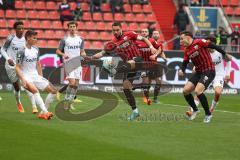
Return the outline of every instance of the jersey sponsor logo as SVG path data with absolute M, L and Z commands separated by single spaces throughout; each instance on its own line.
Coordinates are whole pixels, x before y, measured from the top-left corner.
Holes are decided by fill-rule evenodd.
M 37 61 L 38 58 L 30 58 L 32 59 L 27 59 L 24 61 L 29 62 L 33 62 Z
M 80 48 L 80 44 L 79 46 L 67 46 L 68 49 L 76 49 Z
M 189 58 L 193 58 L 199 55 L 199 53 L 200 52 L 196 51 L 190 55 Z
M 148 52 L 152 50 L 149 48 L 140 48 L 139 50 L 143 52 Z

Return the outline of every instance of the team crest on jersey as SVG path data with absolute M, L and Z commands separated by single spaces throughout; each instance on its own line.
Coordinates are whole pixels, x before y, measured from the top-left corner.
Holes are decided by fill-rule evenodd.
M 195 44 L 194 49 L 198 50 L 200 48 L 198 47 L 200 46 L 196 45 Z
M 126 41 L 127 39 L 128 41 L 128 37 L 126 35 L 123 39 Z
M 203 80 L 204 82 L 204 83 L 209 79 L 206 75 Z

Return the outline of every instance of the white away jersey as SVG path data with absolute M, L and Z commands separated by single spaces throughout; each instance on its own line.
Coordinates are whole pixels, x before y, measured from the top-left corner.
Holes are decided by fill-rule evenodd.
M 26 47 L 23 49 L 17 52 L 17 63 L 20 64 L 21 64 L 21 69 L 24 76 L 37 75 L 38 75 L 37 68 L 37 62 L 39 59 L 39 49 L 37 47 L 33 46 L 30 49 Z
M 7 53 L 8 57 L 14 61 L 15 63 L 16 61 L 17 51 L 23 49 L 25 45 L 25 39 L 23 35 L 23 37 L 19 39 L 16 35 L 9 35 L 7 38 L 6 42 L 4 44 L 2 49 Z
M 75 57 L 80 56 L 80 50 L 84 48 L 84 41 L 81 37 L 76 35 L 76 36 L 73 37 L 69 36 L 68 36 L 61 40 L 58 48 L 60 50 L 69 56 L 69 59 L 71 59 Z
M 225 76 L 225 72 L 224 67 L 223 58 L 222 54 L 215 50 L 214 52 L 210 54 L 213 62 L 215 64 L 215 68 L 216 76 Z

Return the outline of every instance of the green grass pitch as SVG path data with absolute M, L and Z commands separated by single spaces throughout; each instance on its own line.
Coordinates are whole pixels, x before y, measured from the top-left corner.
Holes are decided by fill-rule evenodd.
M 139 121 L 129 122 L 125 120 L 125 115 L 130 113 L 130 109 L 123 101 L 119 101 L 119 105 L 111 112 L 99 118 L 84 122 L 78 121 L 73 122 L 63 121 L 56 117 L 49 121 L 36 119 L 36 115 L 31 114 L 31 107 L 27 96 L 22 91 L 22 100 L 25 110 L 23 114 L 17 112 L 15 101 L 13 94 L 9 92 L 0 92 L 2 99 L 0 102 L 0 160 L 60 160 L 62 159 L 73 160 L 171 160 L 239 160 L 240 158 L 240 110 L 239 95 L 223 95 L 212 120 L 211 124 L 205 124 L 202 122 L 204 117 L 203 110 L 193 122 L 184 119 L 184 113 L 186 109 L 184 99 L 181 94 L 168 94 L 158 97 L 162 104 L 147 106 L 143 104 L 142 99 L 138 98 L 137 101 L 142 117 Z M 77 112 L 84 112 L 93 108 L 100 104 L 102 100 L 82 96 L 78 96 L 83 102 L 75 104 Z M 212 95 L 206 95 L 211 103 Z M 177 116 L 177 119 L 172 119 L 171 116 Z M 156 115 L 153 119 L 150 115 Z M 54 107 L 50 110 L 54 111 Z

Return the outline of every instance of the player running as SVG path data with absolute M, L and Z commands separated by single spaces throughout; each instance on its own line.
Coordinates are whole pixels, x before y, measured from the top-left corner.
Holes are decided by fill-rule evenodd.
M 105 49 L 98 53 L 90 57 L 87 58 L 90 59 L 97 59 L 101 58 L 105 54 L 107 50 L 114 50 L 115 53 L 122 59 L 123 63 L 120 62 L 117 67 L 112 69 L 111 71 L 113 74 L 120 73 L 124 73 L 123 86 L 123 91 L 125 95 L 128 102 L 132 109 L 132 113 L 128 119 L 129 120 L 135 120 L 138 116 L 139 118 L 139 112 L 137 107 L 136 104 L 135 98 L 132 92 L 132 83 L 136 74 L 135 70 L 134 73 L 132 70 L 136 68 L 137 69 L 143 68 L 143 63 L 135 63 L 141 61 L 142 61 L 142 57 L 136 45 L 136 40 L 140 40 L 145 42 L 149 47 L 153 55 L 154 54 L 156 53 L 156 50 L 148 39 L 143 37 L 139 35 L 134 32 L 127 32 L 123 33 L 121 23 L 117 22 L 116 22 L 112 24 L 112 30 L 114 37 L 111 42 L 109 42 L 106 46 L 105 44 Z M 131 71 L 133 72 L 128 72 Z
M 67 24 L 68 26 L 69 35 L 65 37 L 65 38 L 61 40 L 58 48 L 56 51 L 57 54 L 61 56 L 65 59 L 65 62 L 69 61 L 70 62 L 75 58 L 81 56 L 84 58 L 86 55 L 84 48 L 84 39 L 76 34 L 78 24 L 75 22 L 72 21 Z M 79 82 L 79 81 L 81 78 L 81 72 L 82 68 L 80 63 L 78 67 L 69 73 L 67 75 L 67 79 L 69 82 L 69 83 L 66 89 L 65 100 L 66 101 L 72 104 L 77 93 Z M 67 105 L 66 104 L 65 109 L 69 109 L 69 105 Z M 75 62 L 73 61 L 72 61 L 73 63 Z
M 41 65 L 39 59 L 39 50 L 38 48 L 34 46 L 37 42 L 37 32 L 36 32 L 32 30 L 28 30 L 25 34 L 26 44 L 26 46 L 22 49 L 17 52 L 17 57 L 16 72 L 18 76 L 21 81 L 22 85 L 26 90 L 30 91 L 33 95 L 37 106 L 41 108 L 41 113 L 37 116 L 41 119 L 46 119 L 46 120 L 50 119 L 53 115 L 51 112 L 47 112 L 50 105 L 54 100 L 55 99 L 57 90 L 53 87 L 51 83 L 43 77 Z M 46 98 L 45 103 L 45 105 L 39 93 L 38 89 L 45 91 L 49 93 Z
M 215 91 L 214 98 L 212 101 L 212 105 L 211 106 L 210 111 L 212 114 L 217 105 L 224 86 L 224 82 L 228 82 L 230 79 L 230 75 L 231 61 L 228 61 L 226 66 L 226 70 L 224 70 L 224 65 L 223 61 L 224 61 L 222 54 L 217 51 L 213 49 L 209 49 L 213 63 L 215 64 L 215 67 L 216 75 L 212 83 L 214 91 Z M 211 36 L 207 38 L 208 41 L 213 43 L 216 44 L 216 38 Z M 195 97 L 195 102 L 197 107 L 199 105 L 199 101 L 197 97 Z M 190 107 L 190 110 L 186 112 L 187 115 L 191 115 L 192 114 L 192 110 Z M 231 56 L 228 54 L 227 53 L 228 59 L 231 59 Z
M 189 60 L 191 60 L 194 66 L 196 71 L 193 75 L 184 86 L 183 91 L 184 96 L 189 105 L 193 108 L 193 112 L 191 116 L 189 116 L 189 120 L 191 120 L 195 119 L 198 112 L 199 112 L 197 107 L 194 101 L 194 97 L 192 96 L 191 92 L 194 91 L 202 105 L 204 109 L 205 113 L 205 117 L 203 121 L 204 123 L 208 123 L 211 121 L 212 115 L 209 109 L 209 106 L 208 101 L 204 93 L 203 92 L 207 89 L 209 85 L 213 80 L 215 76 L 215 68 L 210 55 L 208 48 L 216 49 L 219 52 L 225 56 L 227 54 L 221 48 L 211 43 L 204 39 L 195 39 L 194 41 L 192 33 L 187 31 L 185 31 L 180 34 L 180 45 L 184 46 L 185 47 L 184 58 L 181 68 L 179 71 L 179 76 L 184 76 L 185 71 L 189 62 Z
M 23 48 L 24 48 L 25 42 L 25 37 L 23 36 L 24 32 L 24 25 L 22 21 L 16 21 L 13 26 L 13 29 L 14 27 L 16 35 L 12 34 L 8 36 L 6 41 L 1 49 L 1 52 L 6 61 L 5 64 L 5 66 L 6 72 L 14 88 L 14 90 L 13 91 L 16 99 L 17 105 L 19 112 L 23 113 L 24 111 L 24 109 L 21 103 L 20 98 L 20 89 L 19 78 L 17 77 L 15 68 L 16 63 L 16 59 L 17 51 Z M 27 92 L 31 102 L 32 106 L 32 111 L 33 113 L 37 113 L 38 112 L 35 101 L 33 95 L 29 92 Z

